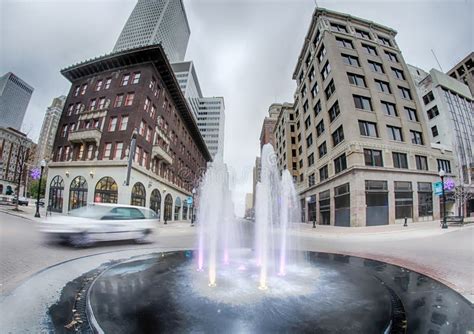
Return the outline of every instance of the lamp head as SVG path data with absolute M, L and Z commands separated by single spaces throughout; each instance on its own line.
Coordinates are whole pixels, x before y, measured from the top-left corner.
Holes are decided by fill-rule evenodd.
M 41 160 L 40 165 L 43 169 L 46 165 L 46 160 L 42 159 L 44 160 Z
M 193 195 L 194 194 L 196 193 L 196 189 L 194 187 L 192 190 Z
M 441 178 L 445 176 L 445 171 L 442 169 L 440 169 L 438 174 Z

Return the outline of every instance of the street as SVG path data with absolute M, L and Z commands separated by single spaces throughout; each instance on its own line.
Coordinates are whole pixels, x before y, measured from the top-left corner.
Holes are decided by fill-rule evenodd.
M 380 260 L 409 268 L 437 279 L 459 292 L 472 301 L 474 294 L 474 270 L 472 266 L 474 262 L 474 225 L 459 227 L 450 226 L 448 230 L 442 230 L 437 222 L 411 224 L 405 228 L 400 225 L 383 226 L 368 228 L 340 228 L 328 226 L 318 226 L 314 230 L 309 224 L 301 224 L 300 232 L 300 249 L 353 255 Z M 89 248 L 75 248 L 65 245 L 45 243 L 37 228 L 34 220 L 0 212 L 0 237 L 1 295 L 7 295 L 31 276 L 44 269 L 69 260 L 92 255 L 111 253 L 124 250 L 136 250 L 144 254 L 156 250 L 195 248 L 196 227 L 191 227 L 187 224 L 160 224 L 159 231 L 148 244 L 136 244 L 132 242 L 120 242 L 99 244 Z M 251 222 L 242 221 L 244 234 L 247 239 L 247 243 L 250 247 Z

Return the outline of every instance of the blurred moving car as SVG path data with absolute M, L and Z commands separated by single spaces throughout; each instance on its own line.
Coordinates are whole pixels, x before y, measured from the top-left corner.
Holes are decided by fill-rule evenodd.
M 0 205 L 13 205 L 14 196 L 10 195 L 0 195 Z
M 65 241 L 77 247 L 85 247 L 100 241 L 125 240 L 134 240 L 137 242 L 147 242 L 150 236 L 156 229 L 158 218 L 154 212 L 150 209 L 143 207 L 115 204 L 111 204 L 93 203 L 77 209 L 72 210 L 66 215 L 50 217 L 40 223 L 40 229 L 50 241 Z

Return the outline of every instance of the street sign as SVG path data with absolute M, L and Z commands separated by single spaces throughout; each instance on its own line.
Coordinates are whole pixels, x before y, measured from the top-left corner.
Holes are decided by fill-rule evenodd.
M 193 198 L 192 197 L 188 197 L 187 202 L 188 205 L 191 205 L 193 202 Z
M 443 183 L 441 182 L 435 182 L 434 184 L 433 182 L 433 187 L 435 195 L 442 195 L 443 189 L 442 191 L 443 187 Z

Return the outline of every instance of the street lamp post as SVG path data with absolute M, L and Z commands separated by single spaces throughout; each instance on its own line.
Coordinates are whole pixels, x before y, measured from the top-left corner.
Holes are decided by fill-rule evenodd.
M 44 169 L 46 165 L 46 161 L 43 159 L 40 164 L 41 169 L 39 181 L 37 197 L 36 208 L 35 218 L 40 218 L 39 207 L 40 197 L 41 189 L 42 177 Z
M 195 215 L 194 210 L 194 199 L 196 191 L 196 190 L 194 187 L 192 190 L 192 201 L 191 205 L 192 203 L 191 210 L 191 226 L 194 226 L 194 219 Z
M 444 229 L 448 228 L 447 222 L 446 219 L 446 201 L 445 188 L 444 183 L 445 171 L 441 169 L 440 171 L 439 169 L 439 175 L 441 179 L 442 186 L 442 190 L 443 208 L 443 219 L 442 228 Z

